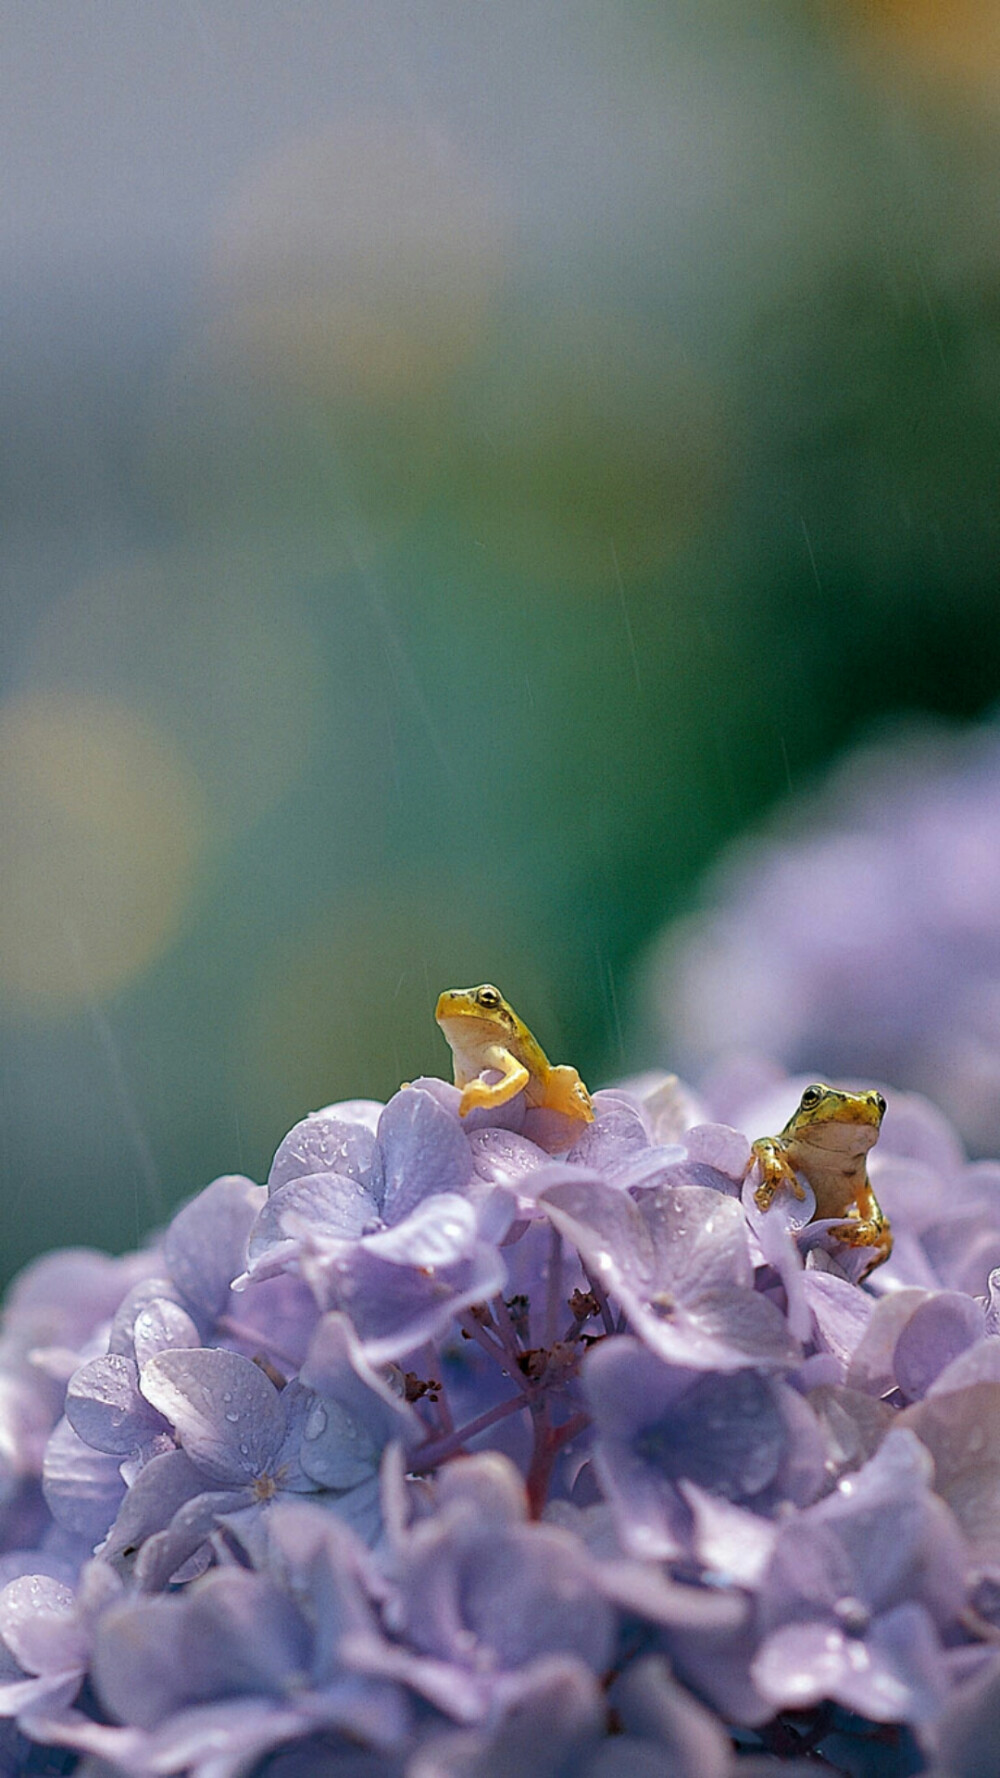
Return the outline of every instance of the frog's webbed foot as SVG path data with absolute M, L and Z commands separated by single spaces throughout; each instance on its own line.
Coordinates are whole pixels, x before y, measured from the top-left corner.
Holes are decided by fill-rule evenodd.
M 799 1201 L 804 1200 L 806 1195 L 780 1143 L 772 1138 L 761 1138 L 752 1143 L 751 1167 L 755 1159 L 761 1171 L 761 1183 L 755 1188 L 754 1197 L 758 1208 L 763 1212 L 769 1208 L 778 1189 L 783 1186 L 787 1187 Z
M 839 1242 L 851 1247 L 865 1247 L 877 1249 L 877 1253 L 868 1266 L 863 1276 L 867 1276 L 872 1270 L 886 1261 L 892 1252 L 893 1240 L 889 1222 L 882 1216 L 875 1218 L 850 1218 L 844 1222 L 833 1225 L 830 1232 Z
M 468 1082 L 464 1087 L 459 1105 L 459 1116 L 464 1117 L 475 1108 L 495 1109 L 507 1102 L 528 1085 L 530 1077 L 528 1069 L 512 1059 L 508 1058 L 509 1065 L 503 1065 L 501 1079 L 491 1083 L 479 1076 Z
M 595 1119 L 590 1095 L 576 1069 L 569 1065 L 550 1066 L 545 1082 L 543 1105 L 548 1108 L 585 1122 L 591 1122 Z

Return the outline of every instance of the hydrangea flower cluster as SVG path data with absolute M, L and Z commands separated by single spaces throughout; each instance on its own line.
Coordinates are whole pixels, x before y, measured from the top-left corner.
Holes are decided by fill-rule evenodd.
M 668 928 L 655 950 L 646 982 L 648 1013 L 668 1056 L 694 1076 L 728 1051 L 760 1052 L 780 1058 L 787 1067 L 879 1076 L 928 1094 L 947 1111 L 975 1153 L 1000 1153 L 1000 725 L 994 723 L 956 737 L 929 729 L 857 750 L 824 783 L 780 810 L 767 835 L 739 843 L 712 876 L 703 912 Z
M 748 1138 L 781 1127 L 803 1083 L 784 1079 L 754 1106 L 737 1076 L 717 1077 L 715 1102 L 699 1105 L 669 1076 L 644 1077 L 595 1095 L 592 1125 L 532 1114 L 521 1099 L 460 1119 L 455 1087 L 423 1078 L 388 1101 L 338 1103 L 302 1120 L 279 1146 L 266 1186 L 226 1176 L 195 1196 L 147 1249 L 119 1260 L 75 1250 L 37 1262 L 12 1287 L 0 1340 L 0 1774 L 79 1771 L 88 1778 L 313 1778 L 753 1778 L 768 1771 L 966 1778 L 992 1770 L 1000 1672 L 1000 1162 L 968 1163 L 950 1126 L 926 1101 L 892 1092 L 871 1179 L 897 1233 L 892 1260 L 860 1284 L 866 1259 L 786 1191 L 760 1213 Z

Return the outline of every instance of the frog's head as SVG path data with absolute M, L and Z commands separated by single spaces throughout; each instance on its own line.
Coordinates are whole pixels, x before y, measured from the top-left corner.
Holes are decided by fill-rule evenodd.
M 449 1027 L 467 1041 L 472 1037 L 494 1042 L 499 1037 L 517 1036 L 521 1028 L 516 1014 L 493 984 L 483 984 L 474 988 L 445 990 L 439 997 L 434 1018 L 448 1037 Z
M 885 1099 L 877 1089 L 856 1093 L 833 1089 L 820 1081 L 806 1087 L 797 1110 L 782 1133 L 797 1140 L 829 1148 L 859 1150 L 870 1148 L 877 1141 L 886 1107 Z

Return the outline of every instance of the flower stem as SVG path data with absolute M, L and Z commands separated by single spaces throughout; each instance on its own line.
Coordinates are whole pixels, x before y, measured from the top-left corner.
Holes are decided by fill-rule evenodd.
M 523 1376 L 515 1363 L 495 1338 L 488 1334 L 472 1315 L 467 1312 L 458 1317 L 459 1324 L 467 1335 L 482 1347 L 501 1367 L 505 1375 L 509 1376 L 523 1392 L 530 1392 L 531 1386 Z
M 585 1262 L 582 1262 L 584 1272 L 591 1290 L 598 1304 L 606 1333 L 610 1335 L 615 1331 L 614 1320 L 607 1296 L 602 1285 Z
M 411 1467 L 414 1471 L 425 1472 L 459 1452 L 466 1441 L 515 1412 L 524 1411 L 528 1405 L 522 1395 L 503 1401 L 445 1437 L 426 1443 L 415 1452 Z

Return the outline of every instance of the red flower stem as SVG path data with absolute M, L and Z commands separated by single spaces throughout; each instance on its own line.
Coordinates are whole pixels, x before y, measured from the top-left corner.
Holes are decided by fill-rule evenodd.
M 532 1408 L 534 1431 L 533 1450 L 526 1482 L 529 1512 L 532 1519 L 539 1519 L 547 1500 L 549 1483 L 557 1449 L 552 1440 L 548 1401 L 544 1400 Z

